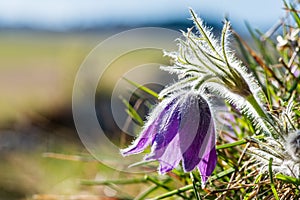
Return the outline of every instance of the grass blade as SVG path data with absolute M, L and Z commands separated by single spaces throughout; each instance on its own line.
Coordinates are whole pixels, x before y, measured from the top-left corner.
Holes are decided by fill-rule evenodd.
M 299 179 L 292 177 L 281 174 L 276 174 L 275 178 L 279 180 L 282 180 L 284 182 L 294 184 L 298 186 L 299 184 L 300 186 L 300 179 Z
M 158 98 L 158 94 L 152 90 L 146 87 L 135 82 L 125 78 L 125 77 L 122 78 L 132 85 L 152 96 L 156 98 Z
M 273 191 L 274 197 L 275 199 L 278 200 L 279 200 L 279 199 L 275 186 L 273 178 L 272 167 L 273 158 L 270 158 L 269 163 L 269 173 L 271 184 L 270 182 L 272 193 Z
M 142 119 L 135 109 L 134 109 L 126 99 L 122 97 L 119 98 L 121 98 L 123 103 L 126 107 L 126 110 L 127 114 L 141 126 L 143 126 L 144 123 Z

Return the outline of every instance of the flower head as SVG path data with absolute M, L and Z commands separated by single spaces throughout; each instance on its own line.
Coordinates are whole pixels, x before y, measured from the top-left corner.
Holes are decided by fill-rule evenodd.
M 272 168 L 272 172 L 279 173 L 297 178 L 300 178 L 299 145 L 299 130 L 288 134 L 287 138 L 281 138 L 275 139 L 272 137 L 265 138 L 265 141 L 257 141 L 260 147 L 253 147 L 249 148 L 251 155 L 256 158 L 257 162 L 260 166 L 260 172 L 268 172 L 269 162 L 271 158 L 273 159 Z
M 201 173 L 203 183 L 205 183 L 208 177 L 213 171 L 216 165 L 217 159 L 215 144 L 215 127 L 214 122 L 210 108 L 206 100 L 198 94 L 193 91 L 185 91 L 181 92 L 178 92 L 162 100 L 162 102 L 158 104 L 151 114 L 142 132 L 132 145 L 121 151 L 123 156 L 140 153 L 145 150 L 151 144 L 151 152 L 143 158 L 146 160 L 156 160 L 160 163 L 158 171 L 163 174 L 175 168 L 182 161 L 183 170 L 187 172 L 191 171 L 197 167 Z
M 174 65 L 170 66 L 162 67 L 162 69 L 171 73 L 175 73 L 179 75 L 180 81 L 176 86 L 186 86 L 188 84 L 196 89 L 207 83 L 212 88 L 211 83 L 217 83 L 219 87 L 226 88 L 231 92 L 246 98 L 253 93 L 258 94 L 261 90 L 253 76 L 247 68 L 237 59 L 233 52 L 229 47 L 230 25 L 230 21 L 225 21 L 220 40 L 217 40 L 212 33 L 210 28 L 206 27 L 202 19 L 201 20 L 191 8 L 190 12 L 195 25 L 196 30 L 196 34 L 189 28 L 187 32 L 183 32 L 183 39 L 178 39 L 179 43 L 178 46 L 179 48 L 177 52 L 165 52 L 166 55 L 173 59 Z M 169 87 L 165 89 L 165 93 L 170 92 L 173 88 Z
M 249 68 L 243 65 L 241 61 L 237 59 L 232 50 L 229 48 L 230 44 L 229 37 L 231 33 L 230 28 L 230 22 L 225 21 L 220 40 L 215 39 L 210 28 L 206 27 L 202 19 L 198 18 L 194 11 L 190 9 L 195 26 L 196 32 L 191 29 L 183 33 L 183 38 L 179 40 L 178 51 L 174 52 L 164 52 L 168 56 L 173 60 L 172 66 L 163 66 L 161 69 L 178 75 L 178 81 L 172 85 L 165 88 L 160 94 L 160 98 L 184 88 L 192 88 L 196 90 L 207 90 L 212 95 L 222 98 L 236 108 L 251 121 L 257 132 L 263 131 L 267 135 L 275 134 L 266 121 L 269 121 L 266 109 L 262 105 L 267 103 L 266 97 L 256 78 Z

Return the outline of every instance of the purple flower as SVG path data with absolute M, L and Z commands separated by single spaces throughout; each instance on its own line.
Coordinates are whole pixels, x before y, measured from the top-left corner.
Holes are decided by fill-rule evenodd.
M 144 151 L 151 144 L 151 152 L 143 158 L 146 160 L 156 160 L 160 163 L 158 171 L 163 174 L 175 168 L 182 161 L 183 170 L 186 172 L 190 172 L 197 167 L 200 171 L 203 183 L 205 183 L 207 179 L 211 174 L 216 166 L 217 156 L 215 146 L 215 128 L 213 118 L 208 104 L 204 98 L 192 91 L 181 92 L 164 99 L 162 102 L 157 105 L 150 115 L 147 122 L 138 138 L 134 141 L 132 145 L 125 149 L 121 150 L 123 156 L 140 153 Z

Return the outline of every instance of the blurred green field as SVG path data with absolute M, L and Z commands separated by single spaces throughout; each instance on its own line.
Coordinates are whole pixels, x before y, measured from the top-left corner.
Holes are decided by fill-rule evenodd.
M 94 160 L 82 161 L 80 156 L 91 158 L 87 151 L 81 143 L 74 128 L 71 110 L 72 88 L 76 73 L 84 59 L 92 49 L 104 39 L 114 34 L 117 31 L 107 32 L 82 32 L 72 33 L 17 30 L 1 30 L 0 35 L 0 122 L 0 199 L 113 199 L 116 194 L 129 198 L 146 188 L 142 187 L 128 186 L 115 189 L 105 186 L 90 187 L 78 184 L 80 179 L 104 180 L 109 179 L 128 178 L 128 174 L 124 174 L 109 168 Z M 111 68 L 106 71 L 106 75 L 100 81 L 100 90 L 108 92 L 113 89 L 113 84 L 117 82 L 127 70 L 134 66 L 145 63 L 158 61 L 164 63 L 168 63 L 168 58 L 162 58 L 162 51 L 145 51 L 133 52 L 114 61 Z M 142 78 L 151 74 L 140 74 Z M 113 47 L 106 53 L 113 53 Z
M 0 90 L 1 94 L 0 103 L 0 111 L 1 109 L 0 122 L 2 125 L 8 120 L 14 120 L 37 110 L 43 110 L 47 109 L 52 110 L 70 103 L 70 98 L 72 86 L 76 72 L 84 58 L 89 52 L 105 35 L 93 33 L 56 33 L 10 30 L 12 31 L 0 31 Z
M 49 119 L 41 120 L 43 116 L 51 115 L 66 107 L 70 107 L 72 86 L 76 72 L 85 56 L 101 39 L 100 34 L 55 33 L 14 30 L 0 31 L 0 108 L 1 112 L 0 119 L 0 151 L 1 155 L 0 184 L 0 199 L 21 199 L 30 198 L 35 194 L 43 193 L 66 194 L 74 192 L 79 186 L 74 179 L 85 173 L 84 169 L 87 164 L 73 161 L 63 161 L 55 159 L 44 158 L 43 153 L 49 151 L 56 151 L 62 153 L 70 152 L 74 153 L 84 151 L 79 142 L 67 142 L 69 138 L 73 138 L 75 134 L 71 129 L 64 129 L 62 125 L 58 128 L 43 129 L 42 122 Z M 47 122 L 47 127 L 52 127 L 51 123 Z M 88 167 L 91 173 L 92 168 Z M 69 141 L 77 141 L 73 139 Z

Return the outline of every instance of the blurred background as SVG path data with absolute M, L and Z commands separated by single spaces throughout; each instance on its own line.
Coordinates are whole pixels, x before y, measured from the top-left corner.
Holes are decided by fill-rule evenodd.
M 78 184 L 79 179 L 95 179 L 118 178 L 123 175 L 93 160 L 80 141 L 74 126 L 72 115 L 72 89 L 77 70 L 91 50 L 103 40 L 122 31 L 140 27 L 162 27 L 177 30 L 185 30 L 192 25 L 188 11 L 189 7 L 193 8 L 208 24 L 218 30 L 222 27 L 222 21 L 226 16 L 231 21 L 234 29 L 245 38 L 249 37 L 245 24 L 245 20 L 253 27 L 265 32 L 275 24 L 284 14 L 282 1 L 267 0 L 259 1 L 233 0 L 229 1 L 215 0 L 189 0 L 181 1 L 159 0 L 144 1 L 134 0 L 88 0 L 84 1 L 56 0 L 45 0 L 41 1 L 27 0 L 12 0 L 8 1 L 0 0 L 0 161 L 0 199 L 60 199 L 62 194 L 74 199 L 96 199 L 113 198 L 117 191 L 107 187 L 92 189 Z M 111 91 L 114 87 L 108 78 L 96 103 L 100 107 L 105 108 L 109 106 Z M 160 53 L 151 55 L 145 51 L 145 55 L 131 55 L 135 58 L 119 61 L 114 69 L 124 67 L 124 62 L 131 66 L 131 60 L 136 60 L 146 55 L 159 62 L 169 63 Z M 103 121 L 111 134 L 119 129 L 114 129 L 114 121 Z M 100 118 L 110 114 L 110 110 L 100 110 Z M 135 188 L 131 191 L 123 194 L 129 196 L 135 194 Z M 108 50 L 106 54 L 113 54 L 114 48 Z

